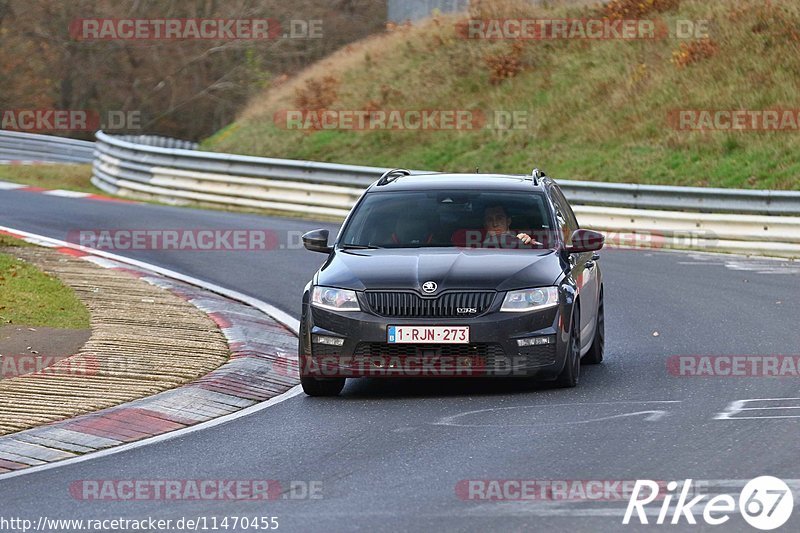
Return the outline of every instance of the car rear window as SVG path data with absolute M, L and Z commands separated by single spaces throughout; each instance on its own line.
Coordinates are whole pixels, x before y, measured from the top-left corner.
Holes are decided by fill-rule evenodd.
M 457 191 L 431 190 L 427 191 L 375 192 L 367 194 L 349 220 L 339 241 L 339 246 L 393 248 L 448 247 L 525 249 L 553 247 L 553 235 L 550 218 L 543 194 L 535 192 L 525 193 L 502 191 Z M 501 234 L 495 226 L 487 227 L 487 218 L 498 214 L 511 220 L 507 231 Z M 532 245 L 525 245 L 516 236 L 520 233 L 526 233 L 534 238 Z

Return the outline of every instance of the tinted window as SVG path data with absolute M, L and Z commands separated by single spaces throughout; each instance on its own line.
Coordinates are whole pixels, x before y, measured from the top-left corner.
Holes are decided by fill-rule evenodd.
M 563 191 L 558 187 L 554 185 L 553 189 L 557 195 L 565 211 L 565 215 L 567 216 L 567 223 L 569 228 L 573 231 L 580 228 L 576 217 L 569 203 L 563 194 Z
M 577 229 L 577 222 L 568 204 L 560 191 L 555 187 L 551 187 L 550 191 L 555 210 L 555 215 L 559 230 L 563 236 L 565 244 L 570 245 L 572 233 Z
M 339 246 L 375 246 L 385 248 L 432 247 L 513 248 L 527 249 L 547 247 L 552 242 L 549 216 L 541 193 L 524 194 L 498 191 L 452 191 L 434 190 L 430 191 L 377 192 L 369 193 L 360 204 L 345 228 L 339 242 Z M 540 245 L 523 246 L 517 236 L 520 232 L 530 234 Z

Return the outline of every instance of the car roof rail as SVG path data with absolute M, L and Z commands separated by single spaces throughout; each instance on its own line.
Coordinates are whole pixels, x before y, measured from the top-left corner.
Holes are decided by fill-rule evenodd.
M 401 177 L 410 175 L 412 173 L 406 169 L 397 169 L 389 170 L 383 173 L 377 183 L 377 186 L 381 186 L 386 185 L 392 182 Z
M 534 168 L 531 173 L 532 181 L 533 179 L 533 185 L 538 187 L 539 183 L 539 179 L 549 178 L 548 177 L 544 171 L 539 169 L 540 168 Z

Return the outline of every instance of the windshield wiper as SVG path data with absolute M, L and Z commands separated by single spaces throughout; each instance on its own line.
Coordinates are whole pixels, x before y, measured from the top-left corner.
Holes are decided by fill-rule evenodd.
M 370 245 L 347 244 L 345 244 L 340 247 L 340 248 L 345 250 L 350 249 L 381 249 L 381 247 Z

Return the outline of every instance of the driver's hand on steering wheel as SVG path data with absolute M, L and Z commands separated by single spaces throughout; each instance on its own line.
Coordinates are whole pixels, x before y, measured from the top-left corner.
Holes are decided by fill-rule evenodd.
M 534 239 L 529 235 L 525 233 L 520 233 L 515 236 L 524 244 L 529 245 L 539 246 L 543 243 L 540 243 Z

